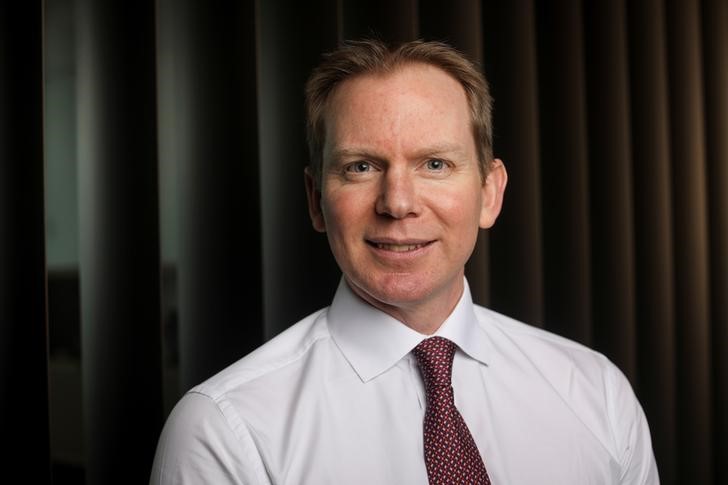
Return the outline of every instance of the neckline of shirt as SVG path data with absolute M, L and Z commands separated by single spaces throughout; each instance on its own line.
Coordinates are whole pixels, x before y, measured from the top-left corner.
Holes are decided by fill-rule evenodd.
M 419 343 L 430 336 L 417 332 L 393 317 L 372 306 L 353 293 L 346 281 L 342 277 L 332 303 L 327 312 L 328 327 L 334 341 L 363 382 L 368 382 L 388 370 L 403 358 Z M 437 335 L 453 341 L 461 352 L 487 366 L 495 350 L 486 332 L 478 322 L 467 281 L 465 278 L 463 294 L 452 312 L 433 336 Z

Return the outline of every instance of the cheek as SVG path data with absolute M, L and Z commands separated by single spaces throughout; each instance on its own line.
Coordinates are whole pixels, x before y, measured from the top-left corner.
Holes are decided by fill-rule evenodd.
M 439 196 L 431 201 L 431 206 L 440 213 L 442 219 L 455 230 L 466 230 L 471 229 L 476 232 L 479 225 L 482 203 L 482 197 L 479 190 L 474 188 L 462 188 L 464 189 L 448 191 L 447 193 L 439 192 Z
M 357 221 L 361 219 L 364 208 L 364 202 L 355 197 L 350 194 L 344 194 L 339 191 L 326 194 L 322 202 L 322 209 L 327 229 L 330 235 L 335 235 L 339 238 L 349 230 L 356 226 Z
M 445 239 L 449 241 L 448 246 L 454 254 L 463 255 L 471 253 L 475 245 L 480 227 L 481 197 L 475 195 L 475 192 L 469 192 L 466 188 L 458 193 L 441 194 L 437 199 L 433 201 L 438 209 L 434 209 L 446 233 Z M 471 194 L 471 197 L 464 197 L 465 194 Z

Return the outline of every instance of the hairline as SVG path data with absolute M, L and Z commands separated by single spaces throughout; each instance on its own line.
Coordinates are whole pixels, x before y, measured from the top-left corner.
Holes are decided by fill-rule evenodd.
M 475 145 L 481 179 L 484 183 L 493 160 L 492 149 L 492 98 L 490 94 L 487 81 L 476 65 L 464 55 L 445 43 L 433 42 L 452 51 L 458 59 L 454 60 L 436 56 L 431 58 L 426 55 L 419 57 L 408 57 L 402 54 L 402 47 L 392 48 L 380 42 L 377 46 L 387 50 L 380 61 L 368 66 L 361 66 L 361 70 L 354 72 L 342 72 L 340 77 L 332 82 L 331 88 L 323 92 L 323 98 L 316 116 L 316 124 L 311 123 L 310 111 L 307 115 L 307 125 L 310 131 L 309 136 L 317 137 L 320 131 L 319 157 L 315 157 L 312 151 L 309 165 L 315 177 L 315 181 L 319 188 L 322 181 L 327 125 L 333 100 L 342 85 L 348 81 L 364 77 L 385 77 L 393 75 L 409 66 L 418 65 L 434 67 L 446 74 L 461 86 L 468 106 L 470 131 Z M 486 122 L 482 124 L 478 108 L 487 111 Z M 481 143 L 482 137 L 478 130 L 481 125 L 485 128 L 485 138 L 488 143 Z M 484 97 L 477 92 L 479 83 L 484 83 Z M 456 61 L 462 61 L 468 65 L 464 68 Z M 312 101 L 307 96 L 307 105 Z M 471 72 L 470 67 L 476 72 Z

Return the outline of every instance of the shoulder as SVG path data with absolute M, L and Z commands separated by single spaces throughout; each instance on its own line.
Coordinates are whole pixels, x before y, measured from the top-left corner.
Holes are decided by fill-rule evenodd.
M 245 427 L 233 426 L 218 404 L 207 396 L 191 391 L 184 395 L 176 405 L 167 419 L 158 442 L 151 473 L 150 484 L 203 483 L 265 483 L 265 469 L 262 462 L 256 456 L 254 440 Z
M 622 376 L 621 371 L 604 355 L 580 343 L 558 335 L 541 328 L 527 324 L 489 309 L 475 305 L 475 313 L 480 326 L 496 348 L 499 358 L 511 360 L 524 359 L 537 368 L 544 377 L 558 381 L 565 376 L 565 371 L 576 373 L 583 379 L 597 385 L 603 385 L 608 376 L 615 374 Z
M 185 393 L 176 405 L 167 419 L 158 444 L 152 476 L 152 483 L 177 483 L 188 480 L 193 483 L 268 483 L 266 470 L 261 454 L 256 427 L 251 425 L 250 418 L 260 417 L 263 422 L 270 422 L 276 415 L 269 415 L 278 400 L 276 396 L 290 387 L 309 355 L 316 350 L 317 346 L 330 340 L 326 320 L 326 309 L 322 309 L 301 320 L 251 353 Z
M 609 408 L 628 398 L 636 402 L 629 382 L 620 369 L 603 354 L 582 344 L 540 328 L 519 321 L 486 308 L 476 306 L 475 311 L 480 326 L 494 345 L 496 358 L 513 365 L 529 369 L 561 395 L 567 403 L 572 404 L 582 413 L 594 412 L 599 413 L 609 412 Z
M 497 359 L 523 369 L 560 396 L 560 401 L 569 408 L 613 456 L 620 465 L 622 472 L 619 483 L 657 483 L 657 472 L 651 446 L 650 433 L 645 416 L 629 381 L 620 369 L 603 354 L 579 343 L 540 328 L 529 325 L 486 308 L 474 306 L 478 323 L 493 345 Z
M 255 350 L 187 392 L 183 399 L 207 399 L 206 413 L 218 413 L 234 434 L 244 436 L 253 429 L 265 432 L 270 423 L 282 418 L 290 407 L 290 403 L 295 400 L 301 383 L 321 373 L 321 362 L 328 362 L 331 355 L 336 352 L 328 327 L 327 318 L 328 309 L 324 308 L 304 318 Z M 199 417 L 191 416 L 199 421 Z
M 307 354 L 313 351 L 317 344 L 330 340 L 330 335 L 326 322 L 327 307 L 304 318 L 276 336 L 255 350 L 189 391 L 205 395 L 216 401 L 226 394 L 259 379 L 274 378 L 276 374 L 301 362 Z

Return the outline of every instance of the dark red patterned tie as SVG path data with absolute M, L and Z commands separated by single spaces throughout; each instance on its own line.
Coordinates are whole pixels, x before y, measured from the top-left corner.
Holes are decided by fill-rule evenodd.
M 455 406 L 453 389 L 451 384 L 452 366 L 455 349 L 454 343 L 442 337 L 431 337 L 421 342 L 413 351 L 419 365 L 424 380 L 427 404 L 424 420 L 424 453 L 430 485 L 472 484 L 487 485 L 491 483 L 477 447 L 461 415 Z

